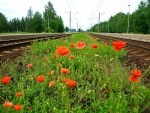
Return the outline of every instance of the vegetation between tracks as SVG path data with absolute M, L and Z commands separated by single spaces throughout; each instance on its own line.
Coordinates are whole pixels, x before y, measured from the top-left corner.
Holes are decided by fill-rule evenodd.
M 143 85 L 142 80 L 143 76 L 140 74 L 140 70 L 137 71 L 136 68 L 132 70 L 128 67 L 123 67 L 121 61 L 122 57 L 126 55 L 124 50 L 115 51 L 113 46 L 111 44 L 107 44 L 107 45 L 103 42 L 97 42 L 97 40 L 90 37 L 85 34 L 75 34 L 71 36 L 64 39 L 58 40 L 50 40 L 38 42 L 38 41 L 33 42 L 29 50 L 25 52 L 23 56 L 19 58 L 14 61 L 8 61 L 3 64 L 0 72 L 1 76 L 0 91 L 1 91 L 0 98 L 0 111 L 3 113 L 12 113 L 18 111 L 23 112 L 54 113 L 121 113 L 138 113 L 146 111 L 148 109 L 150 102 L 150 96 L 149 98 L 150 91 L 147 87 Z M 136 76 L 134 79 L 131 77 Z

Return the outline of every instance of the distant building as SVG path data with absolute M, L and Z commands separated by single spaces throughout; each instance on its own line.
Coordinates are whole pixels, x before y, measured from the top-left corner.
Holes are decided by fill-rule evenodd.
M 69 29 L 68 33 L 69 32 L 76 32 L 76 29 Z

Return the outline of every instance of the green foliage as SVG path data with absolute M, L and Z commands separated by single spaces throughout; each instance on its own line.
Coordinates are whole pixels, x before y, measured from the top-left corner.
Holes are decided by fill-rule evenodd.
M 0 33 L 5 32 L 7 32 L 8 29 L 7 28 L 8 24 L 7 23 L 6 17 L 0 12 Z
M 25 32 L 25 18 L 22 17 L 21 22 L 20 28 L 21 26 L 20 30 L 21 32 Z
M 25 23 L 25 31 L 28 32 L 34 32 L 33 21 L 33 12 L 32 7 L 29 7 L 28 12 Z
M 43 25 L 42 27 L 43 22 L 42 15 L 37 11 L 34 15 L 33 19 L 33 23 L 34 27 L 33 25 L 34 29 L 33 27 L 34 31 L 34 32 L 39 33 L 43 31 Z
M 17 32 L 21 30 L 21 23 L 19 19 L 17 18 L 16 18 L 12 19 L 12 20 L 8 22 L 9 28 L 8 27 L 9 31 L 10 32 Z
M 146 109 L 148 109 L 150 104 L 150 90 L 143 84 L 141 80 L 143 76 L 140 77 L 138 82 L 136 83 L 129 81 L 130 71 L 128 67 L 124 67 L 120 61 L 120 58 L 124 57 L 125 51 L 123 50 L 119 51 L 115 51 L 111 43 L 105 46 L 103 42 L 97 42 L 97 40 L 85 34 L 73 34 L 73 35 L 64 39 L 56 40 L 52 40 L 48 39 L 45 41 L 34 41 L 28 50 L 19 58 L 13 61 L 8 61 L 3 64 L 0 73 L 3 78 L 5 75 L 9 75 L 12 77 L 8 85 L 0 84 L 0 90 L 1 94 L 0 103 L 0 111 L 2 112 L 15 113 L 16 111 L 11 108 L 5 108 L 2 104 L 6 101 L 14 102 L 12 103 L 15 104 L 20 104 L 24 106 L 20 111 L 24 113 L 28 112 L 33 112 L 35 113 L 40 112 L 47 113 L 45 112 L 54 113 L 146 113 Z M 56 54 L 56 49 L 59 46 L 66 46 L 72 53 L 69 55 L 63 56 Z M 75 44 L 79 41 L 84 41 L 87 46 L 83 49 L 71 48 L 69 43 Z M 66 83 L 62 82 L 62 78 L 68 78 L 76 81 L 76 86 L 72 88 L 68 87 Z M 45 76 L 45 80 L 40 83 L 36 80 L 39 75 Z M 69 73 L 65 75 L 60 72 L 61 68 L 65 68 L 69 69 Z M 55 86 L 53 87 L 49 86 L 49 81 L 55 81 Z M 21 92 L 23 93 L 21 97 L 15 96 L 16 92 Z M 99 47 L 95 49 L 90 46 L 93 44 L 97 44 Z M 32 68 L 28 68 L 27 65 L 30 63 L 34 64 Z M 51 70 L 55 70 L 53 74 L 49 75 L 47 73 L 53 71 Z M 72 55 L 74 55 L 74 59 L 70 60 L 70 55 Z M 52 58 L 55 53 L 58 58 Z M 31 111 L 28 108 L 32 107 Z M 46 57 L 49 60 L 45 60 Z
M 148 26 L 147 22 L 148 24 L 147 20 L 149 17 L 147 15 L 147 7 L 146 3 L 142 2 L 141 1 L 139 7 L 138 5 L 138 10 L 137 10 L 134 12 L 133 12 L 131 20 L 132 19 L 131 21 L 133 22 L 132 27 L 132 29 L 130 31 L 132 32 L 145 34 L 148 33 L 148 29 L 150 26 Z
M 57 32 L 60 33 L 64 32 L 64 26 L 63 21 L 61 17 L 58 17 L 57 26 Z
M 48 5 L 45 6 L 45 10 L 43 14 L 44 16 L 44 27 L 45 31 L 49 31 L 49 30 L 47 30 L 49 26 L 49 28 L 50 30 L 50 28 L 54 30 L 54 32 L 59 32 L 57 33 L 61 32 L 60 33 L 64 31 L 64 27 L 63 22 L 61 17 L 56 15 L 56 11 L 55 11 L 51 2 L 48 2 Z M 51 29 L 50 31 L 51 32 Z
M 149 0 L 148 1 L 148 3 L 146 2 L 141 1 L 139 5 L 138 4 L 138 9 L 136 10 L 131 14 L 129 14 L 129 32 L 135 33 L 139 33 L 146 34 L 150 33 L 150 17 L 149 19 L 150 11 L 150 4 Z M 109 21 L 105 21 L 100 23 L 100 32 L 104 32 L 108 33 L 106 32 L 115 33 L 125 33 L 127 32 L 128 22 L 128 14 L 129 13 L 125 14 L 121 12 L 120 12 L 115 15 L 110 17 Z M 97 28 L 98 30 L 97 24 L 96 24 L 92 27 L 92 31 L 96 32 L 98 31 Z
M 0 15 L 0 33 L 5 32 L 25 32 L 36 33 L 47 32 L 56 33 L 60 33 L 64 32 L 64 26 L 63 21 L 61 17 L 61 16 L 56 15 L 56 12 L 51 2 L 47 2 L 49 3 L 45 6 L 45 12 L 44 10 L 43 14 L 44 15 L 40 14 L 37 10 L 34 14 L 32 8 L 33 7 L 29 7 L 27 14 L 28 15 L 24 18 L 23 16 L 20 21 L 18 18 L 14 18 L 11 20 L 7 22 L 6 18 L 1 12 Z
M 65 30 L 67 33 L 69 30 L 69 29 L 66 25 Z

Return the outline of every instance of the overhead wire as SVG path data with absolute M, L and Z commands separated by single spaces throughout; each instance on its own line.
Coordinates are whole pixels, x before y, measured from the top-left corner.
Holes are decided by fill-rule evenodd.
M 111 13 L 115 11 L 128 2 L 130 0 L 128 0 L 126 1 L 114 10 L 111 12 Z
M 39 0 L 43 3 L 46 4 L 44 0 Z
M 74 8 L 75 9 L 74 5 L 73 4 L 72 0 L 70 0 L 72 5 Z
M 72 11 L 72 10 L 67 0 L 66 1 L 67 3 L 71 11 Z
M 100 0 L 97 0 L 95 7 L 96 7 L 99 1 Z
M 103 1 L 104 0 L 102 0 L 99 5 L 95 12 L 96 13 L 99 8 L 101 5 Z M 93 15 L 98 19 L 99 18 L 95 16 L 95 14 L 91 13 Z M 98 4 L 98 1 L 97 2 Z
M 97 9 L 95 12 L 97 12 L 97 11 L 101 5 L 103 1 L 104 0 L 102 0 Z

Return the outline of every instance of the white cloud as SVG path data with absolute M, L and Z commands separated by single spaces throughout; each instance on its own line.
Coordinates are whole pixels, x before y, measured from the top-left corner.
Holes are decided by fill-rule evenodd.
M 71 24 L 71 28 L 77 28 L 77 21 L 78 23 L 78 28 L 80 27 L 85 30 L 91 26 L 91 24 L 93 25 L 98 22 L 98 14 L 100 11 L 100 21 L 108 20 L 108 19 L 111 15 L 115 15 L 116 13 L 121 12 L 128 13 L 129 9 L 128 5 L 130 5 L 130 13 L 131 13 L 137 9 L 139 4 L 141 0 L 0 0 L 0 12 L 1 12 L 9 19 L 11 19 L 15 17 L 22 18 L 20 17 L 25 17 L 27 16 L 27 12 L 30 6 L 31 6 L 34 12 L 38 11 L 42 14 L 44 10 L 44 6 L 47 5 L 48 1 L 49 1 L 52 3 L 55 10 L 59 16 L 61 16 L 64 22 L 65 26 L 68 26 L 69 28 L 69 11 L 71 11 L 72 19 Z M 142 0 L 145 2 L 148 0 Z M 91 17 L 91 22 L 90 20 Z

